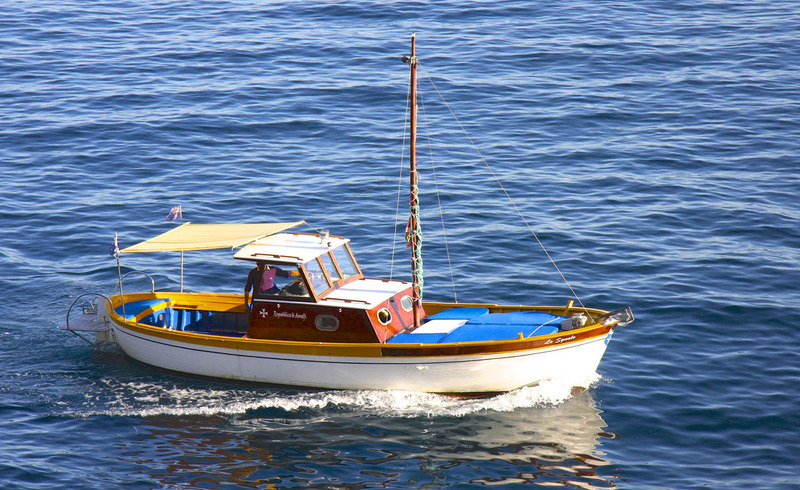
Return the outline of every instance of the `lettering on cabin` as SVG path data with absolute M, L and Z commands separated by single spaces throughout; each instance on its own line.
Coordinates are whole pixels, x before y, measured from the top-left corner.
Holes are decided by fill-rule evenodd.
M 307 313 L 300 314 L 293 312 L 283 312 L 273 311 L 273 316 L 281 318 L 290 318 L 295 319 L 306 320 L 307 316 Z
M 306 320 L 307 314 L 305 313 L 301 314 L 293 312 L 284 312 L 272 311 L 274 317 L 285 318 L 290 318 L 295 319 Z M 262 308 L 259 312 L 262 319 L 266 319 L 269 315 L 269 311 L 264 308 Z

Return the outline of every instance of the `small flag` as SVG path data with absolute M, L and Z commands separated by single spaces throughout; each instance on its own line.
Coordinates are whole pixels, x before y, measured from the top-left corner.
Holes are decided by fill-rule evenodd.
M 109 254 L 110 256 L 119 257 L 120 249 L 119 250 L 118 236 L 116 232 L 115 233 L 114 240 L 112 245 L 109 250 Z
M 182 220 L 182 206 L 180 205 L 172 208 L 170 212 L 164 220 L 168 221 Z

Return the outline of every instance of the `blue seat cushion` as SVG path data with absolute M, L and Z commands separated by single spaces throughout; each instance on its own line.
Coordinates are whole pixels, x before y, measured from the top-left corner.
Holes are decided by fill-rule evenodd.
M 472 319 L 443 338 L 439 343 L 503 340 L 518 338 L 520 333 L 525 337 L 547 335 L 559 332 L 561 320 L 567 317 L 538 312 L 510 312 L 508 313 L 494 313 L 480 316 Z
M 558 327 L 561 321 L 567 317 L 540 312 L 524 312 L 494 313 L 470 319 L 467 324 L 505 325 L 554 325 Z
M 560 328 L 553 326 L 507 325 L 493 325 L 489 324 L 475 325 L 466 324 L 447 335 L 440 343 L 470 342 L 515 339 L 522 333 L 523 337 L 546 335 L 558 332 Z
M 424 319 L 427 321 L 436 319 L 445 320 L 471 319 L 483 315 L 488 314 L 489 312 L 488 308 L 482 307 L 464 307 L 462 308 L 452 308 L 445 310 L 433 315 L 428 316 Z
M 559 332 L 561 321 L 568 317 L 539 312 L 524 312 L 488 313 L 488 308 L 452 308 L 426 318 L 430 320 L 435 319 L 445 320 L 470 318 L 465 324 L 448 333 L 399 333 L 392 338 L 386 343 L 418 343 L 427 344 L 505 340 L 518 338 L 520 333 L 525 337 L 548 335 Z
M 399 333 L 386 342 L 389 343 L 414 343 L 433 344 L 438 343 L 448 334 L 444 333 Z
M 132 319 L 144 311 L 160 304 L 170 301 L 169 298 L 160 298 L 156 299 L 141 300 L 125 303 L 124 307 L 125 317 L 126 321 Z M 114 311 L 121 316 L 123 315 L 123 307 L 119 305 Z

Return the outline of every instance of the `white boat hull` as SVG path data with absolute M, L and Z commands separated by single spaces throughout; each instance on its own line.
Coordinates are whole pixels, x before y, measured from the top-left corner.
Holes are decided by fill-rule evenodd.
M 612 332 L 578 341 L 525 350 L 462 355 L 402 356 L 376 356 L 372 354 L 346 355 L 314 354 L 286 352 L 292 348 L 286 343 L 239 339 L 221 340 L 185 339 L 187 334 L 159 331 L 153 332 L 112 321 L 113 338 L 129 356 L 144 363 L 168 370 L 210 377 L 300 387 L 334 389 L 381 389 L 439 393 L 497 393 L 537 384 L 546 380 L 587 380 L 595 372 L 605 351 L 608 338 Z M 363 349 L 374 351 L 380 347 L 371 346 Z M 271 343 L 280 347 L 272 350 Z

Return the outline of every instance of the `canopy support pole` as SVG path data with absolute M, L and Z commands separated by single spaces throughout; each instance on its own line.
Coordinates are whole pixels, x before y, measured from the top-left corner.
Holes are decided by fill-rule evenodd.
M 184 252 L 185 251 L 181 250 L 181 264 L 180 285 L 180 290 L 182 294 L 184 291 Z
M 115 256 L 117 265 L 119 281 L 120 292 L 120 296 L 122 301 L 122 308 L 123 318 L 126 319 L 125 306 L 124 294 L 122 282 L 121 267 L 119 256 L 118 252 Z

